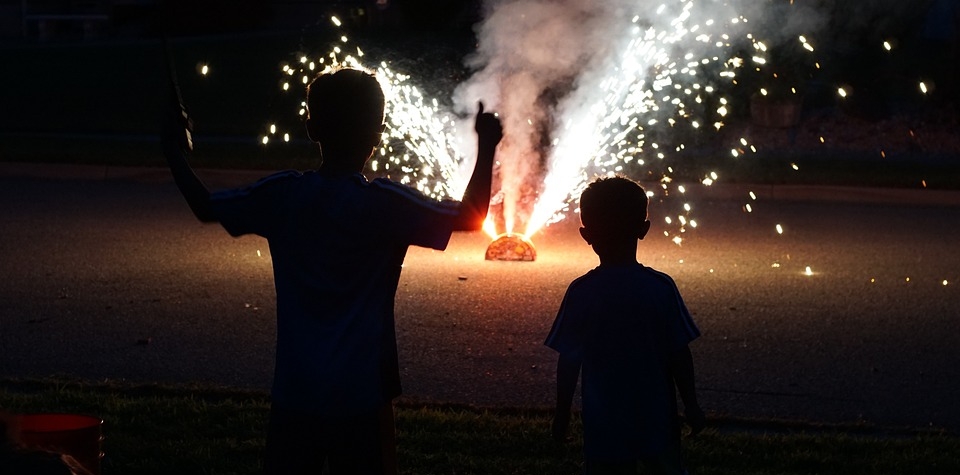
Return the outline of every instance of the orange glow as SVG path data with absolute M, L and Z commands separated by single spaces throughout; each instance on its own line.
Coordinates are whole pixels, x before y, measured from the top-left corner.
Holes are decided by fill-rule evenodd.
M 485 260 L 512 261 L 532 261 L 536 260 L 536 249 L 526 236 L 508 233 L 500 236 L 491 243 L 488 247 L 485 254 Z

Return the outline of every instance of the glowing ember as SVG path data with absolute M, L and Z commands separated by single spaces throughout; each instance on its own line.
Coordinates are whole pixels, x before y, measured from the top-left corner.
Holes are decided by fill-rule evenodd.
M 534 261 L 536 258 L 536 251 L 533 245 L 525 236 L 518 234 L 511 234 L 507 233 L 500 236 L 491 243 L 486 250 L 485 256 L 485 260 L 511 261 Z

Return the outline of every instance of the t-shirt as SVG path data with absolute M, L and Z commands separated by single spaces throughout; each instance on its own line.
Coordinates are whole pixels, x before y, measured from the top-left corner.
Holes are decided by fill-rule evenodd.
M 584 455 L 589 459 L 615 461 L 654 456 L 665 449 L 671 437 L 675 437 L 676 394 L 668 366 L 669 357 L 700 335 L 673 280 L 667 275 L 636 263 L 619 265 L 602 265 L 573 281 L 568 288 L 545 345 L 563 354 L 581 358 L 582 417 L 584 428 Z
M 407 187 L 382 178 L 369 182 L 360 174 L 330 177 L 316 172 L 282 172 L 267 177 L 249 187 L 212 194 L 211 200 L 216 217 L 232 236 L 254 233 L 268 239 L 272 257 L 277 300 L 277 341 L 272 403 L 278 407 L 326 416 L 346 416 L 372 410 L 400 394 L 400 387 L 394 323 L 394 299 L 404 258 L 409 244 L 443 250 L 447 245 L 458 209 L 454 202 L 436 202 Z

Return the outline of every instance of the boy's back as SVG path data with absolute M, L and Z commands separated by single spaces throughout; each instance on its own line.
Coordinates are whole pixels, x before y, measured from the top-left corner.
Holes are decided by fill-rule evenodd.
M 569 288 L 546 344 L 561 353 L 582 355 L 582 382 L 584 437 L 584 451 L 591 456 L 604 459 L 637 458 L 657 453 L 666 446 L 675 430 L 676 403 L 673 380 L 668 367 L 670 356 L 698 336 L 699 332 L 682 301 L 672 279 L 666 275 L 637 263 L 601 265 L 574 281 Z
M 552 433 L 558 441 L 566 437 L 570 419 L 570 411 L 578 377 L 582 379 L 585 471 L 587 475 L 613 473 L 635 473 L 640 463 L 657 474 L 682 474 L 675 386 L 684 404 L 684 409 L 694 434 L 703 428 L 704 417 L 696 399 L 692 357 L 687 344 L 700 335 L 670 276 L 645 267 L 637 261 L 637 244 L 647 235 L 651 224 L 647 217 L 648 196 L 639 184 L 624 177 L 616 176 L 594 180 L 582 193 L 580 200 L 581 235 L 599 257 L 600 265 L 569 285 L 546 344 L 559 352 L 557 371 L 557 409 Z
M 278 406 L 328 416 L 342 415 L 377 405 L 399 395 L 393 313 L 393 301 L 405 254 L 409 244 L 444 250 L 450 235 L 455 206 L 428 200 L 411 189 L 381 178 L 369 183 L 361 174 L 327 176 L 317 172 L 302 173 L 290 171 L 272 175 L 247 188 L 212 194 L 211 203 L 225 229 L 233 235 L 257 234 L 267 238 L 271 249 L 278 304 L 278 347 L 272 399 Z

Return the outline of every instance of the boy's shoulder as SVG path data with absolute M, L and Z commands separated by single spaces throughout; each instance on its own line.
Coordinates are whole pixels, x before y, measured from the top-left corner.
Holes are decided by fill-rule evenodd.
M 648 267 L 642 264 L 636 263 L 637 264 L 609 266 L 599 266 L 592 269 L 583 275 L 577 278 L 571 283 L 571 287 L 574 286 L 588 285 L 592 286 L 628 282 L 645 283 L 658 282 L 672 286 L 676 285 L 672 277 L 664 272 Z
M 599 266 L 576 278 L 569 284 L 566 295 L 569 300 L 580 302 L 587 302 L 595 300 L 601 295 L 638 298 L 647 299 L 673 298 L 679 294 L 678 287 L 672 278 L 666 273 L 638 264 L 629 266 Z

